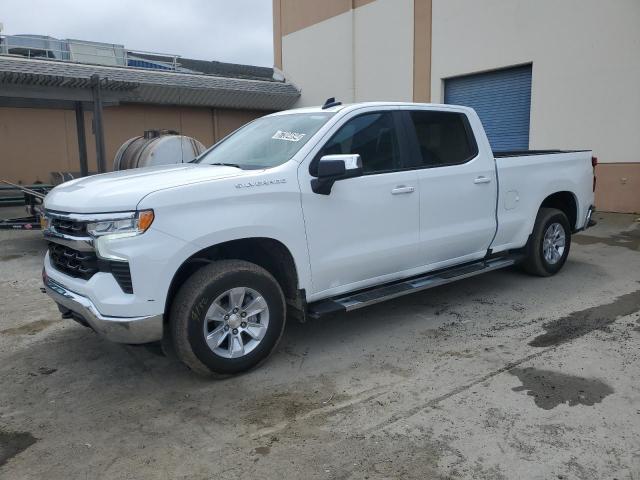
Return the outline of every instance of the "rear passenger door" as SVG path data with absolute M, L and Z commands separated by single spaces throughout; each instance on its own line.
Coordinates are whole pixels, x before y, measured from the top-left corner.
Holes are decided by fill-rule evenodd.
M 412 147 L 412 163 L 417 170 L 420 198 L 420 253 L 426 264 L 435 269 L 485 257 L 496 230 L 495 212 L 497 193 L 497 185 L 494 159 L 480 154 L 468 119 L 465 113 L 453 110 L 447 111 L 424 109 L 404 110 L 409 142 Z

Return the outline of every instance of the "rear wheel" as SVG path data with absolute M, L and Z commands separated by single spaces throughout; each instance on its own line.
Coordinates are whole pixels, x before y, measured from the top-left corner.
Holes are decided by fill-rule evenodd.
M 566 215 L 561 210 L 550 208 L 541 208 L 538 213 L 532 234 L 526 248 L 526 257 L 523 263 L 523 267 L 528 273 L 539 276 L 551 276 L 558 272 L 563 266 L 569 253 L 571 242 L 571 228 Z
M 266 270 L 249 262 L 237 260 L 223 260 L 211 264 L 195 272 L 180 289 L 172 306 L 171 313 L 172 334 L 178 357 L 193 370 L 203 374 L 229 375 L 245 371 L 261 363 L 271 354 L 283 333 L 285 322 L 285 303 L 283 294 L 278 283 Z

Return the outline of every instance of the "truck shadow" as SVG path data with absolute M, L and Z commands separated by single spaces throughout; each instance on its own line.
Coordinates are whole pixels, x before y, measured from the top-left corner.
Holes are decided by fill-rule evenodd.
M 435 330 L 448 326 L 473 322 L 482 329 L 483 323 L 489 326 L 491 318 L 510 315 L 523 316 L 535 304 L 538 309 L 538 299 L 532 288 L 544 293 L 550 304 L 556 299 L 560 303 L 569 295 L 580 293 L 581 288 L 579 284 L 566 285 L 566 278 L 590 278 L 601 281 L 607 277 L 603 269 L 591 263 L 570 259 L 560 273 L 554 277 L 543 278 L 527 276 L 517 266 L 463 280 L 377 304 L 356 311 L 331 315 L 318 320 L 311 319 L 307 323 L 289 322 L 281 343 L 290 349 L 303 344 L 306 348 L 319 347 L 354 336 L 361 337 L 363 345 L 380 334 L 400 336 L 428 329 Z

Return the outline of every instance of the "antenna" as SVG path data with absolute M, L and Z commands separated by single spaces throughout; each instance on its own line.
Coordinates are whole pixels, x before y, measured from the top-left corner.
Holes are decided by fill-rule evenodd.
M 327 99 L 322 107 L 322 109 L 327 109 L 336 106 L 342 105 L 342 102 L 338 101 L 336 101 L 335 97 L 331 97 Z

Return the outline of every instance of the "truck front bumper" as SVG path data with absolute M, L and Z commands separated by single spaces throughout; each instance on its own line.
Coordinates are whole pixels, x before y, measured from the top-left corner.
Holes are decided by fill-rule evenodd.
M 74 318 L 87 325 L 99 334 L 109 340 L 115 342 L 129 344 L 142 344 L 161 340 L 163 335 L 163 315 L 129 317 L 116 317 L 102 315 L 91 300 L 68 289 L 45 274 L 43 276 L 45 292 L 56 302 L 64 316 Z

